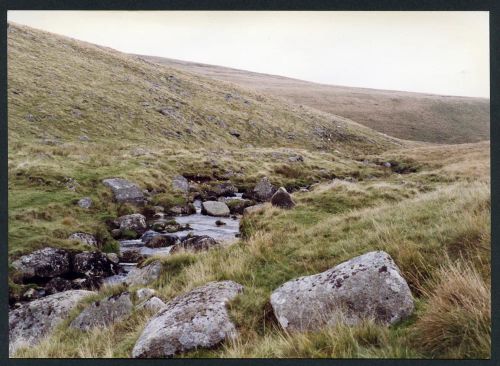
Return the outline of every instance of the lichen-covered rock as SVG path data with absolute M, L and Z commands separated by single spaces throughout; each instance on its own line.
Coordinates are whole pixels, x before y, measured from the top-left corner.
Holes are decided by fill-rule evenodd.
M 149 239 L 145 245 L 145 246 L 149 248 L 157 248 L 171 246 L 177 244 L 179 241 L 178 237 L 174 235 L 159 235 Z
M 125 280 L 126 283 L 130 286 L 144 286 L 149 284 L 155 281 L 160 277 L 162 269 L 162 265 L 160 261 L 155 261 L 141 268 L 135 268 L 129 272 Z
M 373 251 L 344 262 L 324 272 L 315 275 L 302 277 L 287 282 L 273 292 L 271 296 L 271 304 L 277 319 L 283 328 L 294 331 L 314 330 L 324 325 L 332 325 L 339 321 L 343 321 L 350 325 L 354 325 L 364 318 L 371 318 L 384 325 L 392 324 L 409 316 L 414 308 L 413 298 L 407 283 L 401 276 L 398 268 L 390 256 L 382 251 Z
M 145 300 L 153 296 L 156 292 L 154 289 L 146 288 L 141 288 L 137 290 L 136 291 L 136 296 L 138 300 Z
M 133 348 L 132 356 L 136 358 L 144 358 L 167 357 L 201 347 L 208 348 L 215 346 L 228 338 L 235 338 L 237 334 L 236 328 L 230 319 L 225 305 L 233 299 L 243 290 L 243 286 L 231 281 L 223 281 L 221 282 L 211 282 L 176 298 L 166 304 L 148 323 Z
M 77 305 L 79 301 L 85 297 L 96 293 L 83 290 L 72 290 L 51 295 L 22 305 L 18 308 L 9 312 L 9 354 L 11 357 L 20 346 L 32 346 L 38 343 L 42 337 L 46 336 L 63 320 L 67 317 L 72 309 Z
M 129 292 L 124 292 L 120 294 L 110 296 L 102 300 L 95 301 L 87 307 L 70 323 L 70 327 L 87 331 L 96 327 L 104 327 L 114 323 L 127 317 L 133 311 L 133 305 Z
M 74 240 L 80 242 L 80 243 L 92 246 L 97 246 L 97 242 L 96 238 L 92 235 L 88 233 L 81 232 L 77 232 L 72 234 L 68 237 L 68 240 Z
M 159 298 L 155 296 L 154 296 L 150 298 L 141 303 L 136 307 L 139 309 L 145 309 L 153 311 L 158 311 L 164 307 L 165 303 Z
M 216 240 L 211 237 L 205 235 L 201 236 L 196 235 L 194 236 L 188 237 L 172 248 L 171 253 L 174 253 L 182 249 L 194 251 L 198 251 L 207 250 L 219 244 Z
M 230 215 L 230 211 L 228 206 L 223 202 L 215 201 L 207 201 L 202 203 L 202 214 L 219 217 L 227 217 Z
M 172 182 L 172 186 L 174 190 L 179 191 L 186 193 L 190 192 L 189 191 L 189 183 L 187 179 L 181 175 L 177 175 L 173 177 Z
M 145 256 L 142 254 L 140 249 L 136 248 L 125 249 L 127 250 L 121 249 L 120 256 L 120 258 L 121 262 L 128 263 L 138 263 L 144 260 Z
M 66 274 L 70 269 L 70 254 L 65 250 L 47 247 L 21 257 L 12 263 L 13 267 L 23 279 L 29 279 L 37 277 L 42 278 L 51 278 Z
M 111 189 L 114 195 L 116 202 L 121 203 L 144 204 L 144 197 L 143 192 L 136 184 L 129 181 L 125 179 L 119 178 L 112 178 L 103 180 L 103 184 Z
M 105 253 L 97 252 L 82 252 L 74 256 L 73 263 L 73 271 L 78 274 L 84 275 L 88 277 L 105 277 L 113 275 L 119 273 L 119 266 L 115 263 L 111 261 Z
M 286 209 L 290 209 L 294 207 L 295 205 L 294 201 L 293 201 L 291 196 L 286 190 L 284 187 L 280 187 L 272 197 L 271 200 L 271 204 L 274 206 Z
M 122 234 L 128 232 L 134 232 L 138 234 L 143 234 L 147 229 L 146 219 L 144 215 L 136 213 L 136 214 L 125 215 L 120 217 L 115 220 L 115 223 L 119 228 Z
M 271 184 L 268 177 L 263 177 L 258 183 L 255 187 L 253 191 L 253 195 L 257 200 L 262 201 L 268 201 L 273 195 L 276 191 L 276 187 Z

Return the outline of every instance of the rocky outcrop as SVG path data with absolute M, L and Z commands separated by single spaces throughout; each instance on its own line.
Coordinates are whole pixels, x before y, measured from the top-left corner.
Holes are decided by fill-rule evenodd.
M 195 236 L 187 237 L 180 243 L 176 245 L 172 248 L 171 253 L 175 253 L 181 249 L 193 251 L 198 251 L 207 250 L 213 247 L 218 245 L 217 241 L 211 237 L 203 235 L 204 236 L 199 236 Z
M 340 321 L 345 322 L 350 325 L 354 325 L 364 318 L 373 318 L 379 323 L 386 325 L 395 323 L 407 317 L 412 313 L 414 306 L 412 295 L 406 282 L 401 276 L 398 268 L 392 259 L 387 253 L 380 251 L 374 251 L 354 258 L 324 272 L 315 275 L 302 277 L 287 282 L 273 292 L 271 296 L 271 303 L 277 319 L 284 329 L 294 331 L 315 330 L 324 325 L 332 325 Z
M 291 196 L 286 190 L 284 187 L 280 187 L 272 197 L 271 200 L 271 204 L 274 206 L 286 209 L 290 209 L 294 207 L 295 205 L 294 201 L 293 201 Z
M 111 189 L 114 195 L 115 201 L 119 203 L 144 204 L 144 196 L 142 191 L 136 184 L 124 179 L 120 178 L 112 178 L 103 180 L 103 184 Z
M 133 348 L 132 356 L 136 358 L 144 358 L 167 357 L 197 348 L 209 348 L 217 345 L 228 338 L 233 338 L 237 337 L 237 331 L 228 314 L 226 304 L 233 299 L 243 290 L 243 286 L 231 281 L 223 281 L 221 282 L 212 282 L 197 288 L 168 302 L 148 323 Z
M 189 183 L 187 179 L 181 175 L 177 175 L 173 177 L 172 182 L 172 186 L 174 190 L 182 192 L 187 194 L 189 191 Z
M 85 244 L 91 246 L 97 246 L 97 241 L 95 237 L 91 234 L 82 232 L 78 232 L 71 234 L 68 238 L 68 240 L 72 240 L 80 242 L 80 243 Z
M 65 250 L 48 247 L 35 251 L 32 253 L 21 257 L 12 263 L 12 266 L 23 279 L 31 279 L 36 277 L 41 278 L 53 278 L 68 273 L 70 269 L 70 254 Z
M 73 265 L 73 271 L 78 274 L 87 276 L 88 277 L 105 277 L 113 275 L 119 273 L 119 266 L 108 258 L 108 257 L 105 253 L 97 252 L 82 252 L 74 256 Z
M 226 217 L 230 215 L 230 211 L 228 206 L 223 202 L 215 201 L 207 201 L 202 203 L 202 214 L 209 215 L 209 216 Z
M 46 336 L 69 315 L 70 311 L 77 305 L 80 300 L 87 296 L 94 294 L 94 292 L 79 290 L 71 290 L 48 296 L 22 305 L 18 308 L 9 312 L 9 355 L 13 355 L 18 348 L 22 346 L 32 346 L 38 343 L 42 337 Z
M 144 286 L 149 284 L 155 281 L 160 277 L 162 269 L 162 265 L 160 261 L 155 261 L 141 268 L 136 268 L 130 271 L 125 280 L 126 283 L 131 286 Z
M 255 187 L 253 191 L 253 195 L 257 200 L 262 201 L 268 201 L 273 195 L 276 191 L 276 187 L 272 185 L 268 178 L 267 177 L 263 177 Z
M 95 301 L 86 308 L 70 323 L 70 327 L 87 331 L 96 327 L 105 327 L 110 325 L 127 317 L 133 311 L 133 305 L 129 292 L 123 292 L 121 294 L 110 296 L 102 300 Z
M 73 287 L 72 282 L 64 278 L 56 277 L 46 283 L 45 288 L 46 293 L 49 295 L 65 291 L 71 290 Z

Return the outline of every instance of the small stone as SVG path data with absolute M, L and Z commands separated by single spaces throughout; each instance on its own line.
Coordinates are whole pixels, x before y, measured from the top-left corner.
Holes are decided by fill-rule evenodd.
M 92 199 L 89 197 L 85 197 L 81 199 L 77 202 L 78 206 L 82 208 L 89 209 L 92 205 Z

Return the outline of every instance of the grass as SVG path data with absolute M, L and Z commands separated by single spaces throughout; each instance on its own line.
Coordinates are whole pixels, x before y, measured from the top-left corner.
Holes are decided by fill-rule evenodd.
M 150 203 L 169 206 L 186 203 L 187 197 L 172 190 L 172 179 L 176 174 L 204 177 L 210 182 L 200 182 L 201 187 L 228 180 L 241 190 L 250 189 L 265 175 L 276 185 L 291 189 L 310 185 L 310 191 L 293 193 L 296 208 L 284 211 L 266 204 L 262 210 L 241 220 L 242 239 L 234 245 L 194 254 L 181 252 L 162 259 L 162 277 L 152 285 L 165 302 L 211 280 L 234 280 L 246 288 L 228 307 L 240 334 L 239 339 L 209 350 L 195 350 L 182 357 L 411 357 L 434 358 L 487 357 L 489 353 L 488 303 L 490 276 L 490 213 L 489 142 L 444 147 L 403 141 L 384 136 L 351 121 L 187 73 L 138 60 L 118 52 L 23 27 L 11 26 L 9 49 L 9 261 L 44 246 L 86 249 L 66 238 L 76 230 L 95 234 L 103 251 L 117 251 L 117 246 L 104 225 L 106 220 L 141 209 L 115 203 L 101 181 L 110 177 L 123 177 L 156 194 Z M 325 270 L 355 256 L 374 250 L 385 250 L 394 258 L 416 299 L 417 311 L 405 322 L 385 329 L 368 321 L 353 328 L 344 325 L 301 334 L 288 334 L 278 327 L 268 300 L 272 291 L 287 280 Z M 67 326 L 89 300 L 85 301 L 48 337 L 36 346 L 18 350 L 16 357 L 129 357 L 135 341 L 152 314 L 142 310 L 107 328 L 82 333 Z M 88 210 L 77 207 L 77 199 L 90 196 L 95 204 Z M 10 273 L 9 288 L 12 293 L 26 291 Z M 107 296 L 120 288 L 104 288 L 95 298 Z M 230 128 L 241 130 L 240 140 L 228 134 Z M 302 155 L 304 162 L 289 162 L 289 156 Z M 91 141 L 79 141 L 80 134 L 86 134 Z M 164 116 L 156 108 L 169 106 Z M 392 168 L 383 167 L 382 162 L 391 162 Z

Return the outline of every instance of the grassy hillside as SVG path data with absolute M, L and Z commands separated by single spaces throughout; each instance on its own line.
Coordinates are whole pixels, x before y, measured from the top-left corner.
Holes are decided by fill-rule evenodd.
M 299 105 L 220 81 L 132 57 L 116 51 L 12 24 L 8 36 L 9 166 L 9 260 L 46 246 L 73 248 L 77 245 L 65 238 L 77 230 L 91 233 L 100 238 L 102 251 L 117 251 L 116 242 L 109 237 L 104 221 L 139 209 L 113 203 L 110 192 L 101 184 L 103 178 L 122 177 L 137 182 L 142 188 L 154 193 L 151 204 L 169 207 L 187 199 L 172 190 L 173 175 L 197 176 L 214 182 L 228 180 L 242 190 L 253 187 L 260 178 L 267 175 L 274 184 L 292 188 L 311 186 L 310 191 L 293 193 L 297 206 L 291 210 L 281 210 L 266 204 L 263 210 L 244 218 L 241 223 L 242 239 L 231 246 L 194 254 L 182 252 L 162 258 L 164 275 L 151 286 L 165 302 L 207 281 L 229 279 L 245 285 L 245 291 L 230 304 L 230 315 L 240 334 L 238 340 L 210 350 L 198 350 L 183 357 L 377 357 L 488 358 L 490 353 L 490 167 L 488 142 L 456 145 L 437 145 L 411 142 L 389 137 L 345 118 Z M 288 334 L 278 327 L 269 304 L 269 294 L 282 283 L 298 276 L 316 273 L 365 252 L 378 249 L 387 251 L 398 264 L 416 299 L 416 313 L 405 322 L 386 328 L 368 321 L 356 327 L 337 326 L 308 333 Z M 18 349 L 17 357 L 130 357 L 134 344 L 152 313 L 136 309 L 130 317 L 106 328 L 83 333 L 67 326 L 85 304 L 81 304 L 52 335 L 33 348 Z M 88 211 L 77 207 L 77 199 L 89 195 L 95 203 Z M 121 286 L 102 289 L 97 298 L 124 290 Z M 291 162 L 288 157 L 301 155 L 304 162 Z M 11 291 L 26 290 L 10 281 Z
M 489 111 L 490 99 L 433 95 L 416 93 L 326 85 L 278 76 L 233 69 L 224 67 L 151 56 L 139 56 L 143 58 L 158 63 L 207 76 L 219 80 L 226 81 L 270 95 L 282 97 L 295 103 L 349 118 L 373 129 L 403 139 L 441 143 L 462 143 L 489 140 L 490 116 Z

